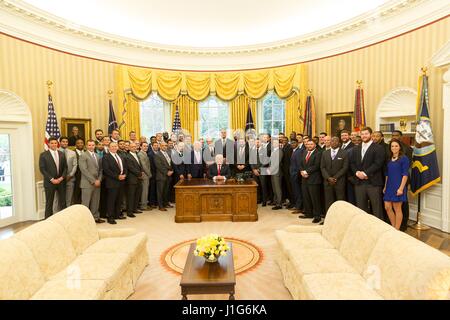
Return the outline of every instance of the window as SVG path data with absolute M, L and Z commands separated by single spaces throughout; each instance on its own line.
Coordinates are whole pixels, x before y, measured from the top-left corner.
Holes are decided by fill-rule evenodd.
M 229 108 L 228 103 L 221 100 L 214 96 L 210 96 L 204 101 L 200 103 L 200 137 L 210 137 L 215 138 L 219 136 L 220 130 L 222 128 L 229 128 Z
M 170 105 L 166 102 L 161 99 L 155 91 L 145 100 L 140 103 L 140 121 L 141 135 L 145 136 L 148 138 L 154 135 L 159 132 L 170 131 L 171 128 L 170 123 Z
M 13 213 L 12 183 L 11 168 L 10 138 L 9 134 L 0 133 L 0 220 L 12 217 Z
M 261 110 L 260 115 L 260 132 L 266 132 L 272 135 L 276 135 L 281 132 L 285 132 L 285 101 L 281 99 L 273 92 L 266 95 L 262 100 L 260 106 Z

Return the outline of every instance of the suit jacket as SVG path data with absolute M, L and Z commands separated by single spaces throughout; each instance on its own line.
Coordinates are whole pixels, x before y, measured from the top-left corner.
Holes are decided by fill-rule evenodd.
M 260 168 L 261 172 L 264 176 L 268 174 L 267 170 L 270 166 L 271 148 L 271 144 L 270 142 L 265 146 L 261 145 L 258 151 L 258 168 Z
M 229 166 L 225 164 L 222 164 L 221 167 L 220 174 L 221 176 L 225 176 L 228 180 L 229 177 L 230 179 L 231 173 Z M 212 178 L 218 175 L 218 168 L 217 164 L 214 164 L 209 167 L 209 177 Z
M 271 152 L 270 163 L 270 175 L 278 176 L 282 176 L 283 172 L 281 171 L 283 170 L 282 165 L 283 153 L 282 149 L 278 148 Z
M 79 158 L 79 166 L 81 174 L 80 188 L 89 188 L 93 185 L 96 180 L 102 180 L 103 176 L 102 167 L 102 162 L 98 155 L 94 153 L 95 156 L 97 160 L 96 162 L 88 151 L 82 154 Z
M 304 170 L 308 173 L 309 177 L 305 179 L 302 176 L 302 183 L 313 185 L 322 184 L 322 177 L 320 168 L 320 164 L 322 156 L 322 152 L 320 148 L 316 148 L 310 157 L 307 163 L 306 158 L 309 152 L 306 150 L 302 153 L 300 163 L 300 171 Z
M 45 151 L 40 154 L 39 163 L 40 172 L 41 172 L 44 178 L 44 187 L 51 187 L 54 185 L 49 181 L 52 179 L 57 179 L 61 177 L 67 177 L 67 162 L 65 158 L 64 153 L 58 150 L 59 164 L 59 169 L 58 171 L 54 160 L 52 155 L 51 155 L 50 151 Z M 65 179 L 62 181 L 65 182 Z
M 150 160 L 147 153 L 146 153 L 142 151 L 138 152 L 138 157 L 141 163 L 141 166 L 144 173 L 145 177 L 150 178 L 152 177 L 152 170 Z
M 155 154 L 156 154 L 150 146 L 147 152 L 148 157 L 150 161 L 150 166 L 152 174 L 152 179 L 156 178 L 156 169 L 155 158 Z
M 335 157 L 333 161 L 331 154 L 331 150 L 327 150 L 322 152 L 321 165 L 321 170 L 322 176 L 324 180 L 324 183 L 327 183 L 327 179 L 331 177 L 335 178 L 339 181 L 340 180 L 345 181 L 347 172 L 349 167 L 349 162 L 348 155 L 346 151 L 339 148 Z
M 234 164 L 233 168 L 234 174 L 238 173 L 242 173 L 251 170 L 250 168 L 249 159 L 249 147 L 247 143 L 246 143 L 244 147 L 243 146 L 244 150 L 241 155 L 241 147 L 237 145 L 234 154 Z M 237 165 L 244 165 L 245 167 L 241 170 L 237 169 Z
M 187 173 L 192 175 L 193 178 L 203 178 L 203 176 L 206 171 L 206 164 L 203 160 L 203 151 L 200 151 L 200 158 L 201 156 L 200 162 L 196 159 L 194 150 L 192 150 L 191 153 L 191 160 L 190 164 L 187 165 Z
M 222 139 L 220 139 L 216 140 L 214 145 L 215 149 L 215 155 L 220 154 L 222 154 L 226 159 L 227 157 L 227 151 L 232 153 L 233 154 L 228 154 L 229 159 L 226 160 L 230 163 L 234 161 L 234 141 L 230 139 L 227 138 L 226 141 L 225 145 L 222 144 Z
M 105 186 L 108 188 L 117 188 L 121 187 L 121 185 L 125 184 L 125 180 L 120 181 L 118 177 L 119 177 L 120 173 L 120 167 L 116 160 L 111 153 L 107 153 L 102 157 L 103 176 L 105 181 Z M 127 162 L 124 157 L 117 153 L 122 161 L 123 170 L 123 174 L 127 175 Z
M 156 169 L 156 180 L 159 181 L 165 180 L 170 178 L 167 175 L 168 171 L 173 170 L 172 161 L 171 159 L 170 161 L 170 165 L 167 161 L 165 157 L 162 153 L 161 151 L 160 151 L 156 153 L 154 157 Z M 167 152 L 169 156 L 170 158 L 170 156 L 169 152 Z
M 289 176 L 290 174 L 290 167 L 292 152 L 293 150 L 290 144 L 287 144 L 283 147 L 282 152 L 283 152 L 282 165 L 283 175 L 285 176 Z
M 127 171 L 128 171 L 126 179 L 126 183 L 131 185 L 140 183 L 139 182 L 141 177 L 142 177 L 143 171 L 142 167 L 139 161 L 137 161 L 135 157 L 130 153 L 125 154 L 125 160 L 127 163 Z M 137 152 L 136 155 L 138 157 Z
M 353 143 L 353 142 L 350 141 L 348 145 L 344 148 L 341 147 L 341 149 L 348 151 L 349 150 L 355 146 Z
M 295 153 L 293 149 L 292 150 L 290 162 L 289 173 L 291 177 L 299 175 L 300 169 L 300 165 L 302 157 L 304 150 L 304 148 L 302 148 L 298 147 L 295 151 Z
M 72 177 L 71 181 L 75 181 L 76 177 L 75 176 L 77 170 L 78 162 L 76 152 L 67 148 L 65 149 L 60 148 L 60 151 L 64 153 L 67 163 L 67 176 L 68 176 Z
M 188 166 L 185 162 L 186 158 L 184 152 L 181 156 L 178 152 L 174 151 L 171 156 L 171 159 L 173 159 L 172 166 L 174 170 L 174 175 L 177 180 L 181 175 L 186 176 L 187 174 L 187 166 Z
M 385 153 L 385 148 L 381 145 L 374 143 L 373 142 L 367 150 L 362 160 L 361 157 L 362 144 L 352 148 L 352 157 L 350 163 L 351 170 L 352 174 L 352 183 L 357 184 L 367 183 L 373 186 L 384 186 L 384 181 L 383 170 L 386 158 Z M 355 176 L 357 171 L 361 171 L 365 172 L 368 177 L 368 180 L 361 180 Z

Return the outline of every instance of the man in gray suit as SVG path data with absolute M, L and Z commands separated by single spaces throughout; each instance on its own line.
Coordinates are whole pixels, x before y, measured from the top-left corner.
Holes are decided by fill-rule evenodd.
M 76 177 L 75 176 L 77 169 L 78 162 L 75 151 L 68 149 L 69 138 L 64 136 L 59 139 L 60 143 L 60 150 L 65 156 L 67 164 L 67 168 L 66 185 L 66 206 L 70 206 L 72 204 L 72 200 L 74 189 Z M 54 213 L 58 212 L 59 204 L 58 200 L 58 196 L 56 194 L 53 206 L 53 211 Z
M 142 188 L 143 186 L 139 207 L 140 210 L 151 210 L 151 207 L 148 207 L 148 201 L 149 183 L 151 176 L 152 178 L 152 173 L 151 169 L 150 160 L 147 154 L 148 148 L 149 146 L 147 142 L 143 142 L 141 145 L 141 148 L 137 155 L 140 161 L 144 175 L 143 173 Z
M 322 153 L 321 164 L 321 171 L 324 182 L 325 212 L 326 213 L 333 202 L 340 200 L 345 200 L 347 174 L 349 166 L 348 152 L 340 148 L 340 139 L 335 136 L 331 138 L 331 148 Z
M 100 218 L 99 206 L 101 181 L 103 176 L 102 171 L 102 163 L 95 151 L 95 144 L 94 140 L 88 140 L 87 145 L 86 152 L 82 153 L 79 158 L 79 167 L 81 174 L 81 178 L 80 183 L 82 203 L 85 206 L 89 208 L 94 217 L 96 223 L 101 223 L 106 222 Z
M 172 165 L 172 160 L 168 153 L 167 146 L 167 142 L 160 142 L 160 151 L 155 154 L 156 177 L 157 193 L 158 206 L 160 211 L 167 211 L 166 207 L 173 207 L 169 205 L 169 185 L 171 177 L 174 172 Z
M 271 177 L 272 190 L 273 190 L 275 206 L 271 210 L 278 210 L 282 209 L 282 187 L 281 183 L 282 175 L 282 170 L 281 165 L 283 156 L 283 152 L 280 146 L 280 142 L 277 136 L 274 136 L 271 142 L 272 144 L 270 159 L 270 166 L 268 169 L 268 173 Z

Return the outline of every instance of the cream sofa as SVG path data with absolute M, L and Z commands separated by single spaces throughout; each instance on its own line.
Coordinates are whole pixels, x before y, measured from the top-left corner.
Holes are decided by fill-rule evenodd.
M 89 209 L 81 205 L 74 205 L 45 220 L 34 224 L 8 239 L 0 241 L 0 299 L 125 299 L 133 293 L 138 278 L 148 264 L 147 237 L 145 233 L 137 233 L 132 229 L 98 229 Z
M 277 261 L 283 275 L 284 283 L 294 299 L 448 299 L 450 290 L 450 257 L 414 238 L 396 230 L 386 223 L 346 202 L 338 201 L 330 207 L 323 226 L 312 226 L 292 225 L 276 232 L 276 237 L 279 247 Z

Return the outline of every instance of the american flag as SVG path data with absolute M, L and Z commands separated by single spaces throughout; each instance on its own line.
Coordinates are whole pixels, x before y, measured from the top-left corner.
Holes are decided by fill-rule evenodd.
M 56 116 L 54 106 L 52 101 L 52 97 L 49 93 L 48 98 L 48 115 L 46 125 L 45 135 L 44 148 L 46 150 L 48 150 L 48 141 L 50 137 L 54 137 L 58 139 L 59 139 L 61 135 Z
M 181 128 L 181 124 L 179 112 L 178 106 L 176 106 L 176 110 L 174 119 L 173 123 L 172 132 L 176 134 L 178 134 L 180 132 Z
M 362 81 L 357 81 L 358 86 L 355 92 L 355 100 L 354 115 L 355 119 L 354 130 L 358 132 L 359 131 L 364 127 L 366 126 L 365 108 L 364 105 L 364 93 L 362 88 L 361 87 Z

